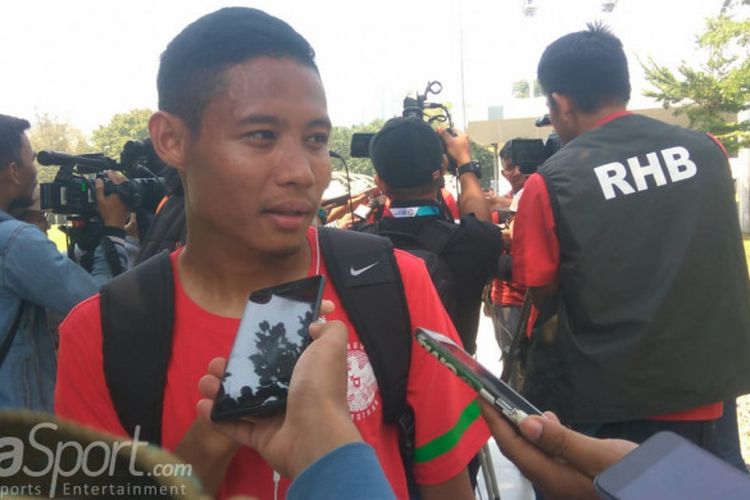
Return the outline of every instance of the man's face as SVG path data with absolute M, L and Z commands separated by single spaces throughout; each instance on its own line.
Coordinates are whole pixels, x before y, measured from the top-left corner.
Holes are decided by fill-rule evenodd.
M 514 193 L 519 191 L 523 186 L 528 176 L 521 173 L 519 167 L 513 164 L 511 158 L 502 159 L 502 170 L 501 172 L 504 178 L 511 184 L 512 190 Z
M 21 146 L 19 158 L 17 162 L 16 175 L 19 182 L 17 194 L 11 204 L 12 207 L 26 207 L 31 206 L 34 202 L 34 194 L 37 184 L 37 168 L 35 164 L 35 154 L 25 133 L 21 137 Z
M 231 67 L 225 71 L 223 81 L 216 94 L 204 108 L 199 135 L 190 138 L 187 146 L 184 170 L 189 217 L 194 219 L 199 230 L 227 237 L 242 248 L 263 253 L 289 255 L 299 250 L 304 242 L 306 231 L 316 213 L 322 194 L 330 180 L 330 161 L 327 144 L 331 126 L 327 113 L 326 99 L 320 78 L 314 69 L 287 58 L 260 57 Z

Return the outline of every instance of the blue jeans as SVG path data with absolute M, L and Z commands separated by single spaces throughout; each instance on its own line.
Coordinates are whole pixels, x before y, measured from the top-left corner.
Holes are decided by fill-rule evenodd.
M 497 304 L 493 304 L 491 310 L 491 315 L 495 332 L 496 340 L 504 358 L 508 353 L 512 343 L 517 326 L 521 316 L 521 306 L 506 306 Z

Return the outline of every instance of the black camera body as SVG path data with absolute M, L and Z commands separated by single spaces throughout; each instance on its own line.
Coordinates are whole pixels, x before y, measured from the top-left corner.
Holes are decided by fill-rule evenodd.
M 37 158 L 41 165 L 58 165 L 60 168 L 53 182 L 40 184 L 40 201 L 42 210 L 49 210 L 58 214 L 87 218 L 96 216 L 98 212 L 95 190 L 95 178 L 104 179 L 105 194 L 116 193 L 132 212 L 142 208 L 152 213 L 165 194 L 163 172 L 166 167 L 155 153 L 149 139 L 146 141 L 128 141 L 122 151 L 120 164 L 100 154 L 75 156 L 52 151 L 39 151 Z M 118 170 L 124 173 L 128 180 L 120 184 L 114 184 L 104 175 L 104 170 Z
M 453 128 L 453 120 L 447 107 L 441 103 L 428 102 L 426 97 L 430 94 L 438 95 L 442 90 L 442 84 L 438 81 L 432 81 L 428 83 L 424 93 L 417 93 L 416 97 L 408 96 L 404 98 L 403 105 L 402 116 L 408 118 L 414 118 L 425 121 L 431 124 L 434 122 L 447 122 L 449 126 L 449 130 Z M 370 144 L 376 133 L 370 132 L 353 133 L 350 145 L 350 156 L 357 158 L 370 158 Z M 433 115 L 424 112 L 425 110 L 437 109 L 441 112 Z M 451 173 L 455 173 L 455 166 L 452 161 L 449 169 Z
M 517 138 L 509 141 L 510 157 L 512 165 L 517 165 L 522 174 L 529 175 L 535 172 L 543 163 L 563 146 L 556 134 L 554 133 L 549 135 L 546 141 L 539 139 L 525 139 Z

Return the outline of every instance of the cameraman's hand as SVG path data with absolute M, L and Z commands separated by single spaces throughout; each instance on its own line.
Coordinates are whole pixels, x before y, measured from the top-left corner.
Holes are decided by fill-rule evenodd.
M 295 365 L 289 389 L 287 406 L 285 414 L 272 417 L 255 417 L 248 420 L 239 420 L 213 425 L 236 441 L 256 449 L 271 466 L 286 477 L 294 478 L 315 461 L 334 449 L 349 443 L 363 441 L 351 419 L 346 404 L 347 378 L 347 345 L 348 333 L 344 324 L 339 321 L 331 321 L 326 323 L 314 323 L 310 328 L 310 334 L 314 340 L 305 350 Z M 209 365 L 209 374 L 200 379 L 199 390 L 204 398 L 198 402 L 198 413 L 209 421 L 214 398 L 219 389 L 220 382 L 226 365 L 226 359 L 216 358 Z M 321 314 L 328 314 L 333 311 L 333 303 L 325 300 L 321 309 Z
M 554 499 L 563 498 L 598 498 L 593 487 L 593 478 L 606 468 L 618 461 L 638 445 L 629 441 L 613 439 L 598 439 L 589 437 L 562 426 L 556 416 L 550 412 L 545 413 L 545 418 L 537 416 L 529 416 L 521 422 L 520 433 L 508 422 L 503 418 L 493 406 L 480 399 L 479 403 L 484 417 L 502 453 L 509 458 L 546 498 Z
M 467 134 L 461 131 L 452 128 L 453 135 L 446 129 L 438 129 L 438 133 L 439 133 L 446 146 L 447 155 L 455 161 L 457 166 L 463 165 L 471 161 L 471 153 L 470 140 Z
M 95 182 L 96 196 L 99 212 L 105 226 L 115 227 L 124 229 L 130 213 L 127 207 L 117 194 L 113 193 L 108 195 L 104 194 L 104 180 L 96 178 Z M 111 171 L 105 171 L 109 181 L 115 184 L 120 184 L 126 180 L 120 173 Z

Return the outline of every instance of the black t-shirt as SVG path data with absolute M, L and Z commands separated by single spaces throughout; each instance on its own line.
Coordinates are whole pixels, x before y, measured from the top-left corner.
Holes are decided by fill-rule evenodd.
M 498 260 L 502 251 L 502 236 L 500 231 L 494 224 L 477 220 L 472 214 L 461 218 L 457 228 L 439 256 L 451 270 L 456 288 L 456 311 L 452 315 L 452 319 L 467 351 L 473 353 L 476 349 L 476 339 L 483 288 L 497 272 Z M 422 225 L 441 223 L 445 222 L 437 216 L 419 216 L 402 218 L 387 217 L 380 220 L 380 227 L 385 230 L 414 234 L 418 233 Z M 374 224 L 358 229 L 364 232 L 376 233 Z

